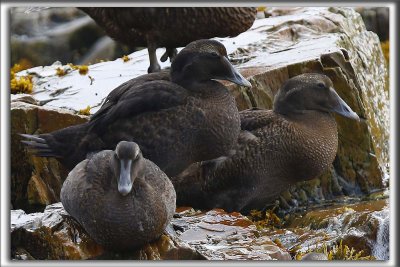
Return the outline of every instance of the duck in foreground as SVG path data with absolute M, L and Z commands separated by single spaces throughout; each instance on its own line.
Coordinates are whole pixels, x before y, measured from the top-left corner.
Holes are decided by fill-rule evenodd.
M 226 87 L 214 79 L 228 80 L 241 85 L 250 87 L 251 85 L 229 62 L 225 48 L 220 42 L 213 40 L 198 40 L 190 44 L 179 53 L 172 63 L 170 72 L 164 72 L 144 75 L 126 82 L 115 89 L 109 94 L 101 108 L 92 116 L 89 122 L 36 136 L 30 135 L 22 135 L 29 141 L 23 141 L 37 156 L 48 157 L 56 157 L 69 170 L 92 153 L 107 149 L 114 149 L 120 140 L 135 141 L 141 148 L 145 157 L 157 164 L 168 176 L 177 175 L 192 163 L 216 158 L 229 154 L 236 144 L 240 129 L 240 122 L 235 100 Z
M 194 40 L 217 37 L 237 36 L 251 27 L 256 17 L 256 8 L 252 7 L 79 7 L 82 10 L 95 20 L 98 25 L 103 28 L 110 37 L 131 47 L 147 47 L 149 52 L 150 66 L 148 70 L 149 73 L 161 70 L 156 56 L 156 49 L 160 47 L 166 47 L 166 53 L 161 57 L 161 61 L 166 61 L 168 57 L 172 60 L 175 56 L 177 52 L 176 47 L 180 47 L 185 46 Z
M 191 206 L 195 208 L 222 208 L 228 211 L 236 211 L 247 212 L 253 209 L 263 209 L 268 202 L 275 200 L 281 192 L 287 189 L 290 184 L 315 178 L 330 167 L 337 153 L 338 135 L 336 122 L 332 113 L 336 113 L 345 117 L 358 120 L 359 118 L 334 90 L 331 80 L 326 75 L 309 73 L 290 78 L 282 87 L 275 97 L 273 110 L 251 109 L 240 112 L 241 124 L 241 132 L 236 153 L 222 161 L 193 164 L 181 174 L 172 178 L 177 194 L 177 205 Z
M 81 162 L 70 172 L 61 189 L 61 201 L 66 211 L 79 222 L 82 226 L 95 241 L 110 250 L 118 251 L 135 249 L 158 238 L 163 232 L 175 212 L 176 195 L 172 184 L 167 176 L 152 162 L 143 157 L 139 147 L 135 142 L 120 141 L 114 151 L 110 150 L 104 150 Z

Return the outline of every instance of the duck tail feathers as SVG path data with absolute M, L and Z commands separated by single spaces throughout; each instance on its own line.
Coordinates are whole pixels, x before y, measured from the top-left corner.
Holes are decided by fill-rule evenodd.
M 21 144 L 22 142 L 26 148 L 36 156 L 43 157 L 53 157 L 60 158 L 61 156 L 53 151 L 45 139 L 37 135 L 23 134 L 18 134 L 22 137 L 26 139 L 25 140 L 21 140 Z

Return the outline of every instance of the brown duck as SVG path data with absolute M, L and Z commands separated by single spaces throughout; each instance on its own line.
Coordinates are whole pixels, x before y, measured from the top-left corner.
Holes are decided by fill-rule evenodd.
M 31 141 L 23 141 L 37 156 L 50 157 L 57 157 L 61 163 L 70 170 L 92 153 L 107 149 L 114 149 L 120 140 L 136 142 L 141 148 L 145 157 L 157 164 L 168 176 L 177 175 L 192 163 L 199 161 L 209 160 L 229 154 L 235 145 L 240 131 L 240 120 L 235 100 L 226 87 L 213 79 L 229 80 L 240 85 L 251 86 L 229 62 L 225 48 L 220 42 L 213 40 L 198 40 L 190 44 L 179 53 L 172 63 L 169 73 L 165 72 L 144 75 L 126 82 L 112 91 L 101 108 L 93 115 L 88 123 L 81 124 L 38 136 L 22 135 Z
M 173 58 L 177 52 L 176 47 L 182 47 L 195 40 L 216 37 L 221 37 L 236 36 L 250 28 L 255 20 L 256 14 L 256 8 L 242 7 L 112 7 L 79 7 L 97 22 L 96 23 L 104 29 L 107 34 L 114 39 L 132 47 L 147 47 L 149 53 L 150 65 L 148 72 L 155 72 L 160 70 L 156 55 L 156 49 L 162 47 L 166 47 L 166 53 L 162 56 L 161 60 L 166 61 L 168 57 Z
M 172 184 L 167 176 L 152 162 L 143 157 L 139 147 L 136 143 L 121 141 L 114 150 L 104 150 L 81 162 L 70 172 L 61 189 L 61 200 L 66 211 L 77 220 L 95 241 L 110 250 L 132 250 L 158 238 L 163 232 L 175 212 L 176 195 Z
M 194 164 L 178 176 L 172 178 L 177 194 L 177 205 L 186 205 L 198 208 L 222 208 L 228 211 L 238 211 L 247 212 L 252 209 L 262 209 L 268 202 L 273 200 L 291 184 L 314 178 L 326 171 L 333 161 L 337 152 L 338 140 L 337 126 L 332 112 L 353 119 L 359 118 L 334 90 L 331 80 L 326 75 L 309 73 L 290 78 L 282 87 L 275 97 L 273 110 L 252 109 L 240 112 L 241 124 L 241 132 L 236 153 L 222 160 Z

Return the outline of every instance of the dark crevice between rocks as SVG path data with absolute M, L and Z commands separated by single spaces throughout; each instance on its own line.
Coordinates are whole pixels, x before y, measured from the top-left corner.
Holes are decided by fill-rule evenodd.
M 335 159 L 333 163 L 333 165 L 335 169 L 336 176 L 338 183 L 342 189 L 342 192 L 347 196 L 359 196 L 363 193 L 360 187 L 357 182 L 352 183 L 352 182 L 345 178 L 343 173 L 341 173 L 341 170 L 343 170 L 343 167 L 338 157 L 335 157 Z
M 356 87 L 358 91 L 362 88 L 359 83 L 353 68 L 350 62 L 348 57 L 348 53 L 345 49 L 341 49 L 342 53 L 338 52 L 333 53 L 324 55 L 321 56 L 320 60 L 324 67 L 328 67 L 332 68 L 339 67 L 343 72 L 348 81 L 352 80 Z

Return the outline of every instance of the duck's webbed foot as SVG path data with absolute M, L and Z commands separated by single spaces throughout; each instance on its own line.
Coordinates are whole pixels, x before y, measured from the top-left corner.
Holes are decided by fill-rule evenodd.
M 171 63 L 172 61 L 177 54 L 177 49 L 175 48 L 166 48 L 166 51 L 165 52 L 160 59 L 162 61 L 160 62 L 165 62 L 169 57 L 170 61 Z

